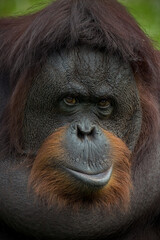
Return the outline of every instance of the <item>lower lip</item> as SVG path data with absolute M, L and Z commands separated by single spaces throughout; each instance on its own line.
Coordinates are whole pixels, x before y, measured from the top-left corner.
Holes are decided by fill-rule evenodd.
M 102 187 L 106 185 L 109 181 L 112 174 L 112 170 L 113 170 L 112 166 L 106 171 L 101 173 L 95 174 L 88 174 L 80 172 L 67 168 L 66 167 L 67 172 L 68 172 L 74 177 L 78 180 L 86 184 L 91 185 L 97 187 Z

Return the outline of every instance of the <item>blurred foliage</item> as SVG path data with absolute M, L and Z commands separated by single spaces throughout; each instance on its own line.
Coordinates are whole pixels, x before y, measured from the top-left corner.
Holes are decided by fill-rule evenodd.
M 159 43 L 155 44 L 156 46 L 160 45 L 160 0 L 119 0 L 122 4 L 126 6 L 131 14 L 134 16 L 141 27 L 151 38 L 157 42 Z M 1 17 L 5 16 L 22 15 L 27 13 L 34 12 L 42 8 L 52 0 L 0 0 L 0 15 Z
M 122 4 L 126 6 L 129 12 L 134 16 L 141 27 L 156 43 L 157 41 L 157 45 L 155 42 L 155 44 L 159 49 L 160 47 L 160 0 L 119 0 Z
M 0 16 L 10 16 L 23 15 L 27 13 L 34 12 L 42 8 L 50 2 L 52 1 L 50 0 L 16 0 L 0 0 Z

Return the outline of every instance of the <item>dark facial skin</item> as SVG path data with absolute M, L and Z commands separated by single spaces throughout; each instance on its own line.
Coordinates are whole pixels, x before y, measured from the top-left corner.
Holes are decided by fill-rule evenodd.
M 141 123 L 141 111 L 139 103 L 139 99 L 133 74 L 129 65 L 117 57 L 115 56 L 105 56 L 99 52 L 95 52 L 84 48 L 80 50 L 78 49 L 54 54 L 43 69 L 41 74 L 36 79 L 29 95 L 26 107 L 24 128 L 26 148 L 31 149 L 38 150 L 45 138 L 56 129 L 67 124 L 73 123 L 82 124 L 96 125 L 112 132 L 126 143 L 130 150 L 133 150 L 136 142 L 139 135 Z M 75 105 L 71 105 L 69 106 L 64 102 L 66 97 L 74 97 L 77 101 Z M 100 106 L 102 100 L 108 100 L 110 104 L 105 108 Z M 128 135 L 128 129 L 130 129 L 130 133 Z
M 103 143 L 104 137 L 101 131 L 101 128 L 111 132 L 125 142 L 131 152 L 133 151 L 138 139 L 141 128 L 141 122 L 142 118 L 139 98 L 135 80 L 131 68 L 128 63 L 124 63 L 118 56 L 111 56 L 85 48 L 77 48 L 71 51 L 66 50 L 52 55 L 35 80 L 29 93 L 25 109 L 23 133 L 24 147 L 27 152 L 32 150 L 36 153 L 45 139 L 57 129 L 64 126 L 68 126 L 65 146 L 69 153 L 74 158 L 67 161 L 66 167 L 75 168 L 83 172 L 95 174 L 103 172 L 111 166 L 112 162 L 103 163 L 103 155 L 107 155 L 106 149 L 103 144 L 107 144 L 107 140 Z M 157 170 L 160 167 L 156 160 L 159 151 L 153 147 L 152 157 L 153 161 L 148 161 L 149 155 L 146 156 L 147 167 L 143 166 L 143 159 L 138 170 L 134 168 L 134 163 L 132 169 L 132 176 L 134 188 L 132 192 L 131 200 L 129 208 L 126 212 L 118 210 L 113 207 L 110 212 L 102 208 L 92 211 L 84 206 L 77 211 L 73 211 L 72 207 L 67 206 L 63 210 L 58 210 L 56 203 L 49 209 L 36 197 L 34 191 L 28 194 L 27 189 L 28 178 L 30 174 L 30 169 L 26 169 L 23 165 L 13 167 L 13 163 L 12 159 L 1 162 L 1 188 L 0 209 L 2 218 L 7 220 L 8 223 L 20 231 L 28 234 L 37 236 L 42 239 L 105 239 L 112 233 L 118 231 L 118 229 L 129 224 L 134 219 L 138 219 L 143 213 L 153 202 L 156 197 L 158 188 L 157 181 L 159 174 Z M 81 149 L 89 143 L 88 137 L 92 138 L 89 148 L 92 149 L 92 157 L 93 161 L 91 166 L 85 161 L 86 155 L 83 156 L 83 162 L 75 161 L 80 155 Z M 102 158 L 98 158 L 98 167 L 96 164 L 97 155 L 101 155 L 102 152 Z M 105 108 L 102 106 L 107 99 L 107 103 Z M 89 150 L 85 150 L 85 154 L 89 154 Z M 96 152 L 100 146 L 100 153 Z M 94 141 L 96 146 L 92 147 Z M 149 183 L 152 178 L 152 184 Z M 143 172 L 146 173 L 144 178 Z M 151 169 L 149 173 L 147 169 Z M 144 180 L 140 177 L 143 176 Z
M 38 149 L 48 135 L 55 131 L 55 129 L 67 125 L 68 129 L 64 141 L 64 146 L 68 158 L 58 167 L 63 168 L 62 171 L 66 171 L 77 179 L 88 184 L 101 187 L 107 184 L 112 173 L 112 160 L 109 156 L 110 142 L 106 138 L 102 132 L 102 128 L 113 133 L 124 141 L 132 151 L 137 140 L 141 122 L 141 114 L 137 89 L 130 66 L 115 56 L 105 56 L 99 52 L 93 52 L 84 48 L 82 49 L 75 49 L 69 52 L 65 51 L 61 53 L 57 53 L 51 57 L 42 72 L 42 76 L 38 76 L 31 90 L 26 107 L 24 127 L 26 146 L 30 149 Z M 125 129 L 129 129 L 131 136 L 131 140 L 127 130 Z M 122 93 L 125 92 L 125 99 Z M 41 88 L 37 87 L 39 84 Z

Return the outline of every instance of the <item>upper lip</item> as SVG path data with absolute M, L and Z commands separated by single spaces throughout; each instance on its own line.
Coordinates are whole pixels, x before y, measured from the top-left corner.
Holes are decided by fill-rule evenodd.
M 86 184 L 88 184 L 99 187 L 103 187 L 104 186 L 108 183 L 112 173 L 113 168 L 111 165 L 111 167 L 104 171 L 96 174 L 95 173 L 93 174 L 90 173 L 90 174 L 78 171 L 79 170 L 74 170 L 69 168 L 65 168 L 68 173 L 70 173 L 70 175 L 74 177 L 78 180 Z

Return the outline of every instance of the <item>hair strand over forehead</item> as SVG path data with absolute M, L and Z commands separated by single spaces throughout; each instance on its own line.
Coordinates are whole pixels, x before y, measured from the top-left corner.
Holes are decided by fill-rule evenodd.
M 0 70 L 1 68 L 0 81 L 5 78 L 6 84 L 10 85 L 10 101 L 8 106 L 6 107 L 3 126 L 3 132 L 0 133 L 0 137 L 13 148 L 18 149 L 20 138 L 20 134 L 22 126 L 22 114 L 28 89 L 34 77 L 46 60 L 49 54 L 55 51 L 65 48 L 69 49 L 78 46 L 84 45 L 104 51 L 104 53 L 117 53 L 132 66 L 133 70 L 137 77 L 138 81 L 142 81 L 146 89 L 145 94 L 149 94 L 151 103 L 156 102 L 159 95 L 159 78 L 160 74 L 159 53 L 153 47 L 150 41 L 135 21 L 121 4 L 114 0 L 60 0 L 50 4 L 49 6 L 38 12 L 30 15 L 14 18 L 0 19 Z M 157 117 L 158 111 L 155 106 L 152 119 L 148 120 L 147 126 L 150 129 L 149 123 L 153 126 L 152 131 L 156 133 L 158 128 L 157 123 Z M 19 102 L 19 109 L 16 108 L 16 102 Z

